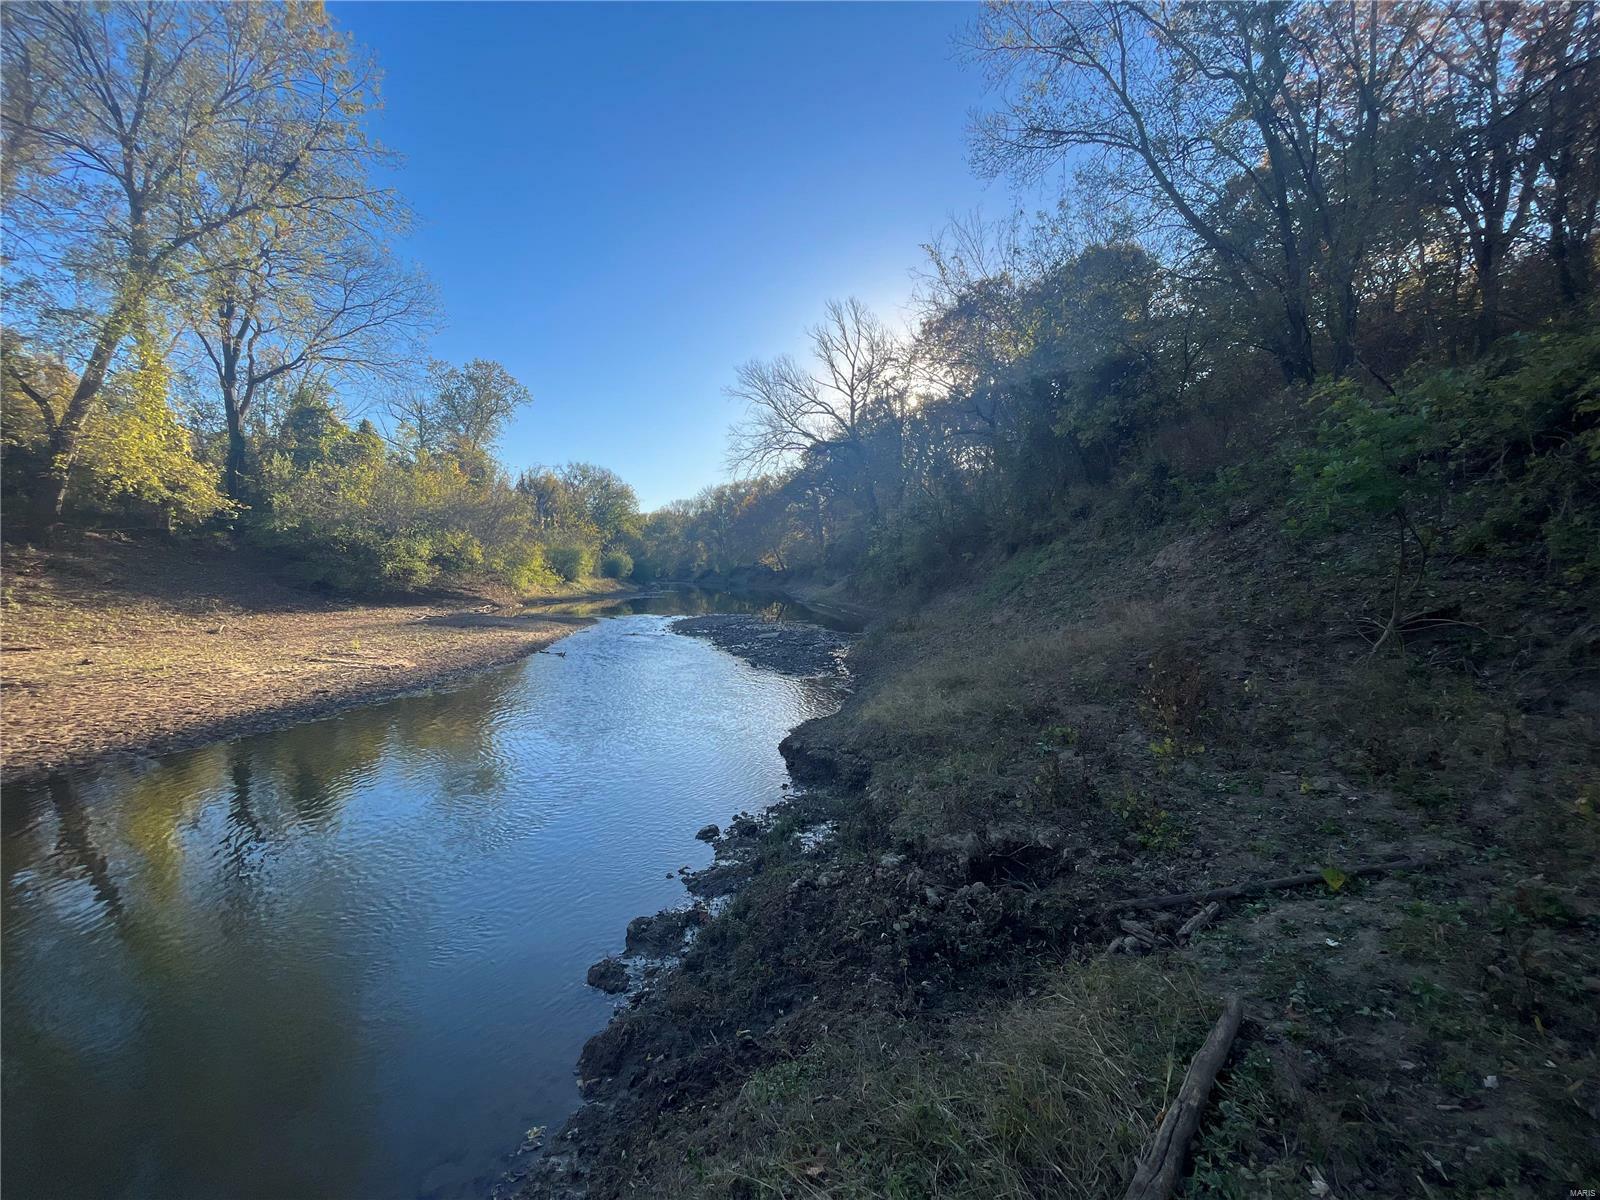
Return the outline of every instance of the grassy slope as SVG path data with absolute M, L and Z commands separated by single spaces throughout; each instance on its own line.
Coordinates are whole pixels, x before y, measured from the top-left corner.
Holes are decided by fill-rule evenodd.
M 796 773 L 820 785 L 761 824 L 756 876 L 702 936 L 677 975 L 629 1009 L 587 1049 L 580 1069 L 597 1099 L 574 1123 L 590 1195 L 1115 1196 L 1227 990 L 1247 996 L 1247 1026 L 1203 1127 L 1187 1196 L 1542 1195 L 1599 1176 L 1600 878 L 1600 740 L 1593 596 L 1530 587 L 1522 564 L 1449 564 L 1430 586 L 1464 605 L 1462 620 L 1375 659 L 1355 631 L 1381 595 L 1382 565 L 1363 543 L 1296 545 L 1283 533 L 1283 513 L 1264 500 L 1198 532 L 1089 511 L 1064 539 L 1024 553 L 878 628 L 859 654 L 863 687 L 840 716 L 802 728 L 787 748 Z M 1437 869 L 1236 903 L 1187 949 L 1108 959 L 1107 901 L 1402 855 L 1431 854 Z M 794 830 L 824 818 L 838 825 L 827 851 L 805 850 Z

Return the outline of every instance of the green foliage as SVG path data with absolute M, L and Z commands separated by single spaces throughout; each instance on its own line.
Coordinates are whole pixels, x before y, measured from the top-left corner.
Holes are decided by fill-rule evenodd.
M 491 450 L 504 428 L 518 410 L 532 404 L 531 394 L 498 362 L 477 358 L 460 367 L 437 359 L 428 363 L 426 386 L 395 401 L 391 409 L 416 453 L 454 458 L 463 471 L 476 480 L 485 481 L 495 469 Z
M 295 389 L 288 398 L 276 423 L 262 440 L 259 449 L 260 457 L 281 456 L 293 472 L 302 473 L 324 463 L 349 464 L 361 459 L 374 460 L 382 457 L 384 450 L 382 441 L 368 421 L 353 431 L 345 421 L 334 396 L 326 387 L 305 385 Z
M 1182 839 L 1181 829 L 1175 817 L 1152 797 L 1127 789 L 1120 798 L 1112 801 L 1111 807 L 1143 849 L 1159 853 L 1171 853 L 1180 846 Z
M 1403 518 L 1439 484 L 1433 454 L 1434 424 L 1427 404 L 1405 395 L 1380 400 L 1364 394 L 1352 381 L 1346 380 L 1319 388 L 1312 402 L 1323 407 L 1323 415 L 1314 441 L 1295 470 L 1298 506 L 1305 529 L 1327 529 L 1351 518 Z
M 1391 396 L 1368 395 L 1348 381 L 1323 387 L 1315 397 L 1324 406 L 1315 437 L 1296 466 L 1291 504 L 1297 528 L 1314 533 L 1392 519 L 1404 520 L 1436 536 L 1449 533 L 1459 550 L 1488 555 L 1517 554 L 1530 544 L 1542 546 L 1547 564 L 1572 582 L 1600 576 L 1600 489 L 1594 467 L 1600 460 L 1600 330 L 1511 336 L 1471 368 L 1420 372 Z
M 636 581 L 642 583 L 649 583 L 661 578 L 663 573 L 659 564 L 650 558 L 642 557 L 635 557 L 631 577 Z
M 390 451 L 367 421 L 352 429 L 325 391 L 299 388 L 259 438 L 261 503 L 248 526 L 249 535 L 283 553 L 307 580 L 342 591 L 402 592 L 488 574 L 524 595 L 589 576 L 598 556 L 600 534 L 586 518 L 585 496 L 574 480 L 606 492 L 613 527 L 620 538 L 637 518 L 631 491 L 611 473 L 593 466 L 527 474 L 513 487 L 490 457 L 463 455 L 461 443 L 438 454 L 426 450 Z M 612 555 L 625 576 L 633 563 L 620 547 Z
M 213 516 L 233 512 L 233 505 L 218 490 L 214 470 L 195 459 L 192 434 L 181 422 L 170 401 L 170 372 L 149 334 L 140 335 L 131 369 L 107 389 L 104 405 L 87 422 L 80 445 L 77 482 L 80 495 L 102 502 L 131 498 L 154 506 L 178 526 L 194 526 Z
M 463 577 L 489 569 L 515 587 L 537 585 L 542 565 L 525 516 L 508 487 L 474 482 L 454 458 L 404 458 L 385 454 L 381 443 L 362 429 L 351 430 L 321 398 L 304 398 L 292 407 L 267 444 L 275 446 L 261 466 L 266 507 L 250 527 L 252 535 L 286 554 L 306 579 L 343 591 L 407 591 L 429 586 L 447 577 Z
M 806 566 L 816 562 L 816 542 L 826 539 L 828 526 L 835 518 L 822 511 L 823 500 L 814 492 L 808 492 L 803 475 L 790 479 L 765 476 L 708 487 L 690 500 L 676 502 L 649 515 L 641 525 L 637 558 L 646 559 L 651 576 L 683 579 L 755 565 L 777 570 L 798 565 L 795 552 L 809 541 L 810 546 L 802 552 Z
M 546 559 L 551 569 L 562 582 L 572 583 L 588 575 L 592 562 L 590 551 L 584 546 L 567 544 L 549 547 L 546 551 Z
M 485 561 L 484 547 L 475 535 L 462 529 L 446 529 L 433 539 L 432 549 L 432 559 L 442 572 L 453 575 L 464 575 L 481 569 Z
M 592 532 L 591 536 L 600 549 L 615 549 L 622 542 L 638 535 L 641 521 L 636 494 L 615 472 L 592 464 L 576 462 L 561 468 L 554 474 L 568 497 L 568 508 L 572 518 Z
M 628 578 L 634 570 L 634 560 L 625 551 L 613 550 L 603 556 L 600 567 L 601 575 L 606 578 L 618 580 Z
M 1466 492 L 1465 518 L 1457 538 L 1461 549 L 1496 555 L 1516 552 L 1528 542 L 1542 544 L 1548 566 L 1573 582 L 1600 578 L 1600 392 L 1600 328 L 1579 332 L 1509 337 L 1473 369 L 1445 374 L 1432 381 L 1446 453 Z
M 531 595 L 558 582 L 555 575 L 546 562 L 543 548 L 536 543 L 521 542 L 493 551 L 489 558 L 489 567 L 493 574 L 521 595 Z
M 193 435 L 173 406 L 170 371 L 154 332 L 142 329 L 136 336 L 129 363 L 111 375 L 102 392 L 102 402 L 87 419 L 79 440 L 68 500 L 79 513 L 90 510 L 133 523 L 143 514 L 155 514 L 164 524 L 189 529 L 213 517 L 233 513 L 234 505 L 218 490 L 216 472 L 196 456 Z M 41 465 L 51 455 L 48 432 L 38 408 L 12 383 L 5 391 L 4 411 L 0 413 L 9 475 L 20 462 Z M 58 408 L 71 382 L 64 370 L 38 370 L 36 378 L 52 380 L 58 390 L 50 398 Z M 8 346 L 8 361 L 22 351 Z

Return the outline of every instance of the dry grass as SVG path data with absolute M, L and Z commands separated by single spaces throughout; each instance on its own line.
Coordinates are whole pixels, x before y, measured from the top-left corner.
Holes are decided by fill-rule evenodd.
M 1021 710 L 1047 708 L 1065 701 L 1070 693 L 1087 694 L 1114 677 L 1129 678 L 1152 648 L 1178 634 L 1186 623 L 1185 615 L 1162 601 L 1133 600 L 1081 623 L 1018 635 L 1009 631 L 998 634 L 980 629 L 919 631 L 919 641 L 943 645 L 939 653 L 903 669 L 864 698 L 859 710 L 860 720 L 907 737 L 944 742 L 977 729 L 1010 722 Z
M 714 1169 L 697 1169 L 692 1149 L 669 1182 L 676 1195 L 778 1195 L 813 1198 L 936 1197 L 955 1199 L 1104 1197 L 1119 1190 L 1206 1031 L 1210 1007 L 1188 976 L 1164 974 L 1150 963 L 1104 959 L 1048 971 L 1028 997 L 938 1032 L 914 1035 L 886 1026 L 861 1028 L 848 1046 L 820 1044 L 805 1055 L 755 1073 L 728 1111 L 727 1139 Z

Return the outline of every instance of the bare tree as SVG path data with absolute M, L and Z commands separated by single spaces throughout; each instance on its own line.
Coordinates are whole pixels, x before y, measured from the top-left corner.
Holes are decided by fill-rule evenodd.
M 279 381 L 314 372 L 324 376 L 373 376 L 395 381 L 416 357 L 416 340 L 433 327 L 436 308 L 430 286 L 419 274 L 398 264 L 382 245 L 386 213 L 359 204 L 352 211 L 321 215 L 313 222 L 253 221 L 223 243 L 210 247 L 209 266 L 191 303 L 191 325 L 218 382 L 226 424 L 225 491 L 238 500 L 247 458 L 245 424 L 259 394 Z
M 770 361 L 753 360 L 738 368 L 736 384 L 728 389 L 729 396 L 746 404 L 745 418 L 731 431 L 730 466 L 742 473 L 757 473 L 792 465 L 800 456 L 833 448 L 859 449 L 870 421 L 887 414 L 903 402 L 902 353 L 896 340 L 860 301 L 829 302 L 824 321 L 808 330 L 814 358 L 808 368 L 787 355 Z
M 1538 132 L 1533 118 L 1547 81 L 1532 69 L 1518 22 L 1519 5 L 1486 0 L 1448 5 L 1433 13 L 1425 28 L 1429 69 L 1418 75 L 1416 106 L 1435 126 L 1420 142 L 1423 177 L 1434 201 L 1455 217 L 1466 244 L 1480 299 L 1475 338 L 1480 353 L 1500 333 L 1501 287 L 1506 261 L 1526 231 L 1533 214 L 1540 163 Z
M 1556 268 L 1562 298 L 1569 303 L 1585 298 L 1592 290 L 1591 247 L 1600 223 L 1600 10 L 1589 2 L 1524 6 L 1517 16 L 1524 24 L 1529 66 L 1544 82 L 1537 108 L 1538 152 L 1544 178 L 1536 199 L 1548 231 L 1547 248 Z
M 1417 49 L 1417 5 L 1340 3 L 1302 8 L 1285 4 L 1154 5 L 1123 0 L 1043 5 L 1019 2 L 992 4 L 981 26 L 979 48 L 1009 91 L 1004 109 L 979 128 L 978 163 L 991 172 L 1035 173 L 1079 149 L 1090 154 L 1076 163 L 1104 194 L 1146 210 L 1154 221 L 1172 218 L 1194 243 L 1208 251 L 1239 294 L 1274 296 L 1278 310 L 1273 347 L 1289 379 L 1309 379 L 1314 369 L 1315 295 L 1320 285 L 1329 291 L 1335 370 L 1352 361 L 1362 267 L 1378 188 L 1380 146 Z
M 1216 52 L 1216 38 L 1190 55 L 1168 36 L 1168 11 L 1115 0 L 1078 4 L 1030 4 L 1018 2 L 991 5 L 979 29 L 979 51 L 991 62 L 997 81 L 1009 88 L 1005 109 L 986 120 L 979 130 L 977 162 L 991 173 L 1036 174 L 1079 148 L 1093 153 L 1080 167 L 1101 177 L 1103 188 L 1157 216 L 1169 212 L 1215 259 L 1241 292 L 1265 288 L 1279 299 L 1282 315 L 1278 350 L 1289 378 L 1307 378 L 1312 370 L 1308 268 L 1287 191 L 1287 159 L 1282 147 L 1266 148 L 1253 122 L 1224 120 L 1241 99 L 1219 87 L 1186 85 L 1190 75 L 1225 74 L 1228 65 Z M 1266 240 L 1234 218 L 1252 202 L 1276 219 L 1277 237 Z

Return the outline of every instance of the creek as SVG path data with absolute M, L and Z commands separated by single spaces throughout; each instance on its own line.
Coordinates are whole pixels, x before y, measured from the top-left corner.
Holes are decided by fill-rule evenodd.
M 533 1127 L 556 1128 L 580 1102 L 573 1068 L 583 1042 L 603 1026 L 617 1001 L 584 986 L 586 966 L 620 948 L 629 918 L 686 901 L 678 870 L 710 862 L 696 829 L 778 800 L 788 779 L 776 744 L 790 728 L 840 705 L 842 680 L 777 675 L 670 629 L 674 613 L 765 610 L 774 620 L 814 619 L 805 610 L 683 590 L 577 610 L 601 618 L 543 652 L 460 685 L 131 766 L 107 766 L 7 790 L 3 797 L 3 1169 L 8 1197 L 444 1200 L 485 1195 Z

